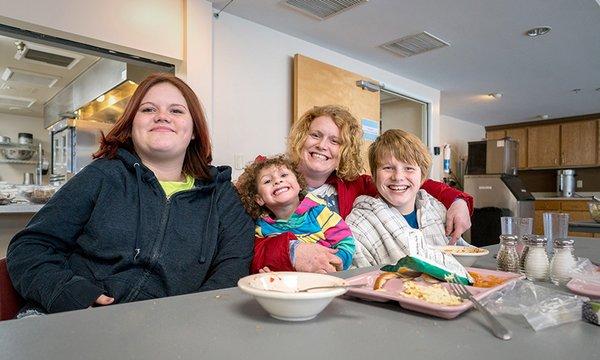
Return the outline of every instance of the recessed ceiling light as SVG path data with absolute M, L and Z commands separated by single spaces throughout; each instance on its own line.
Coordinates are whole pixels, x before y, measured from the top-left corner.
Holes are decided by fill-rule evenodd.
M 538 116 L 540 117 L 538 118 L 545 120 L 549 118 L 549 115 L 547 114 L 543 114 Z
M 550 32 L 551 28 L 547 26 L 539 26 L 541 27 L 536 27 L 528 30 L 524 33 L 528 36 L 533 37 L 544 35 Z
M 487 95 L 495 99 L 500 99 L 503 95 L 504 94 L 498 92 L 496 93 L 490 93 Z

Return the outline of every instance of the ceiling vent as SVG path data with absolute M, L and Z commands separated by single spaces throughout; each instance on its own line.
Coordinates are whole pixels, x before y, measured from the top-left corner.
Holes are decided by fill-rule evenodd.
M 42 74 L 37 73 L 18 69 L 10 68 L 6 68 L 2 74 L 1 79 L 5 81 L 9 81 L 13 83 L 19 83 L 37 86 L 38 87 L 45 87 L 50 88 L 55 85 L 59 78 L 59 77 Z
M 35 99 L 28 98 L 14 97 L 0 94 L 0 107 L 9 108 L 13 109 L 14 108 L 28 108 L 32 106 L 36 101 Z
M 449 44 L 438 38 L 426 32 L 422 32 L 418 34 L 409 36 L 380 45 L 383 48 L 403 57 L 408 57 L 442 47 L 449 46 Z
M 24 60 L 32 62 L 42 63 L 67 69 L 73 68 L 83 57 L 83 56 L 66 51 L 37 44 L 29 44 L 20 41 L 16 42 L 17 48 L 14 58 L 18 60 Z
M 289 6 L 304 13 L 322 20 L 327 19 L 353 7 L 367 2 L 369 0 L 285 0 L 284 3 Z

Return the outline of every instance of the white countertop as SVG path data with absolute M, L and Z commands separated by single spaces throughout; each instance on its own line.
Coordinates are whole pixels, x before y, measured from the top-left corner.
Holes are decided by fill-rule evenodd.
M 23 203 L 17 204 L 0 205 L 0 215 L 9 213 L 13 214 L 18 213 L 35 213 L 40 210 L 43 206 L 43 204 Z
M 567 200 L 592 201 L 592 196 L 596 196 L 600 197 L 600 192 L 577 192 L 577 196 L 569 197 L 559 197 L 556 192 L 532 192 L 532 194 L 536 200 L 560 200 L 562 201 Z

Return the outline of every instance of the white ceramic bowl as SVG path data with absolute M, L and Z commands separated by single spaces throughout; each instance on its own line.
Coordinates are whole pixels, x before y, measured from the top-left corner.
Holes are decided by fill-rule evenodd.
M 312 273 L 296 272 L 271 272 L 246 276 L 238 281 L 238 286 L 242 291 L 254 296 L 260 305 L 273 317 L 281 320 L 292 321 L 301 321 L 313 319 L 331 302 L 334 297 L 344 294 L 348 290 L 345 288 L 318 289 L 307 292 L 297 292 L 297 290 L 305 289 L 310 287 L 331 285 L 342 286 L 346 284 L 343 279 L 328 275 Z
M 480 257 L 484 256 L 489 254 L 489 250 L 472 246 L 455 246 L 448 245 L 444 246 L 439 246 L 433 247 L 445 253 L 453 255 L 455 259 L 465 267 L 470 267 L 474 265 Z

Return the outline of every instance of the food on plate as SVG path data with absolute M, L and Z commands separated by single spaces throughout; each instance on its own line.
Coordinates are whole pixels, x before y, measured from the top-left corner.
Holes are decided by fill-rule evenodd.
M 422 249 L 420 254 L 402 257 L 395 265 L 386 265 L 381 268 L 382 271 L 395 272 L 400 268 L 405 267 L 417 272 L 427 274 L 437 279 L 444 281 L 449 277 L 453 277 L 458 282 L 465 285 L 470 285 L 473 281 L 467 271 L 453 256 L 432 248 Z
M 403 285 L 403 290 L 399 293 L 406 297 L 422 300 L 430 303 L 451 306 L 459 305 L 463 302 L 459 297 L 451 294 L 441 284 L 425 285 L 421 285 L 413 281 L 405 281 Z
M 389 272 L 383 272 L 376 278 L 373 289 L 376 290 L 382 289 L 384 285 L 388 280 L 398 278 L 409 279 L 413 279 L 422 275 L 424 275 L 420 272 L 418 272 L 405 267 L 400 267 L 397 271 Z
M 485 253 L 489 252 L 485 249 L 478 248 L 473 246 L 445 246 L 438 249 L 442 251 L 442 252 L 454 255 L 457 254 L 457 255 L 466 254 L 478 254 Z
M 389 280 L 391 279 L 400 278 L 400 275 L 396 272 L 382 272 L 376 279 L 374 283 L 373 290 L 378 290 L 382 289 L 384 284 Z
M 473 272 L 468 272 L 474 280 L 473 287 L 489 288 L 494 287 L 503 283 L 506 279 L 497 276 L 491 275 L 484 275 L 479 273 Z

